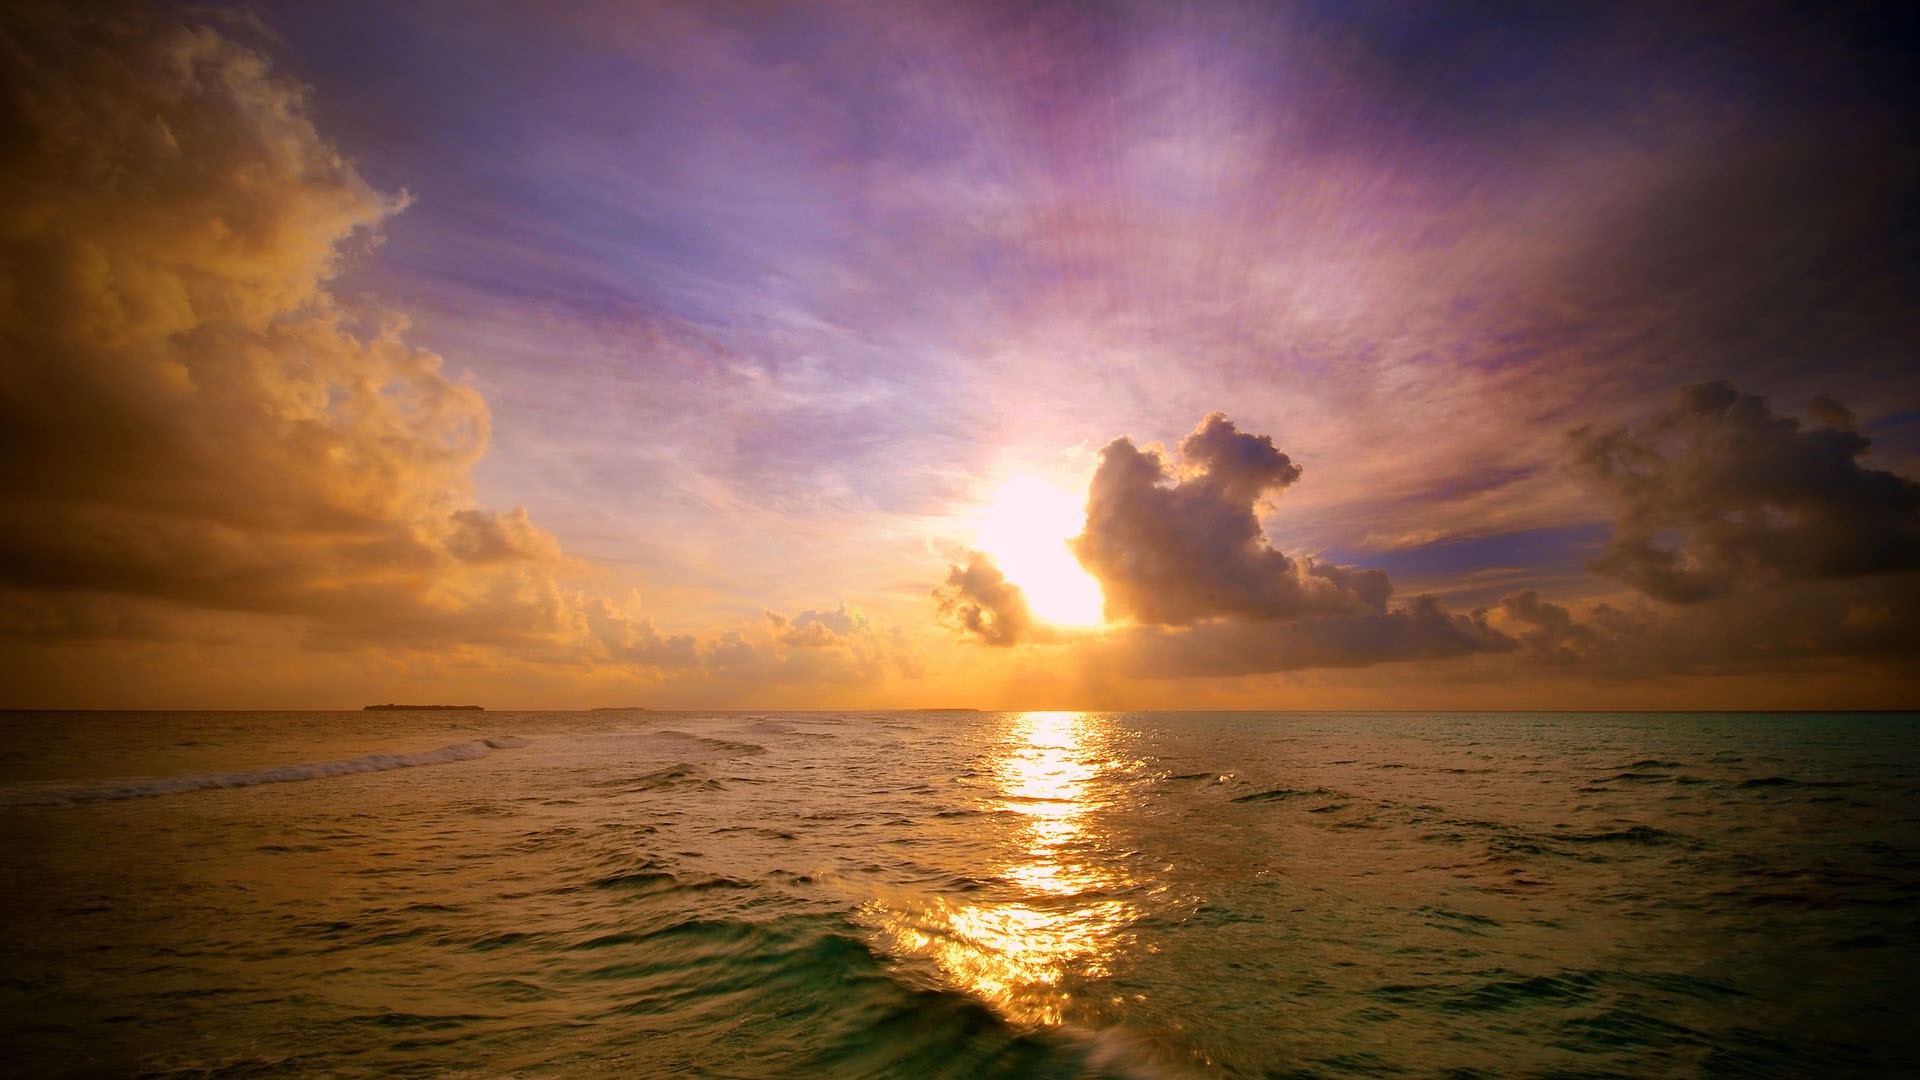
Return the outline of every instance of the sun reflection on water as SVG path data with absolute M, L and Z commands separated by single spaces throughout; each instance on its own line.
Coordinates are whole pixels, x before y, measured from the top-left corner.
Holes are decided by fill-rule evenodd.
M 1012 812 L 1021 818 L 1005 835 L 986 871 L 1005 884 L 983 899 L 940 896 L 873 901 L 867 911 L 894 948 L 931 959 L 948 980 L 990 1002 L 1011 1020 L 1039 1024 L 1060 1024 L 1079 984 L 1108 975 L 1110 960 L 1128 941 L 1127 929 L 1138 913 L 1121 895 L 1131 884 L 1097 828 L 1098 810 L 1112 794 L 1102 786 L 1104 717 L 1076 712 L 1035 712 L 1015 716 L 991 763 L 995 790 L 986 809 Z

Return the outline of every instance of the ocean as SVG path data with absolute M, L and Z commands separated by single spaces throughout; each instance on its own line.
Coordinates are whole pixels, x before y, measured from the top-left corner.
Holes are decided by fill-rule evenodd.
M 630 712 L 8 713 L 0 715 L 0 1060 L 7 1076 L 838 1077 L 1810 1077 L 1915 1075 L 1920 1053 L 1920 716 L 1886 714 Z

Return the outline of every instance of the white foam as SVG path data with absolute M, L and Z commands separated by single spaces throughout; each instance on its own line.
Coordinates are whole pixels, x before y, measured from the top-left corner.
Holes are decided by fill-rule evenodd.
M 513 736 L 497 736 L 414 753 L 379 753 L 346 760 L 292 765 L 263 769 L 157 778 L 142 778 L 108 781 L 90 785 L 32 791 L 13 798 L 8 805 L 64 805 L 175 794 L 194 791 L 310 780 L 357 773 L 375 772 L 470 760 L 486 756 L 491 750 L 524 747 L 525 741 Z
M 1092 1032 L 1075 1031 L 1089 1046 L 1088 1064 L 1104 1073 L 1117 1073 L 1133 1080 L 1196 1080 L 1201 1075 L 1190 1066 L 1179 1062 L 1169 1048 L 1157 1044 L 1140 1034 L 1122 1027 L 1115 1026 Z

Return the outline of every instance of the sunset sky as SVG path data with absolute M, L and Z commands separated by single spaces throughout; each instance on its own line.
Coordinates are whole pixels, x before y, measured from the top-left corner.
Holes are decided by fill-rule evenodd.
M 264 0 L 246 5 L 14 4 L 0 19 L 0 140 L 0 707 L 349 708 L 397 699 L 533 707 L 1432 708 L 1920 707 L 1920 150 L 1914 17 L 1899 5 L 519 3 Z

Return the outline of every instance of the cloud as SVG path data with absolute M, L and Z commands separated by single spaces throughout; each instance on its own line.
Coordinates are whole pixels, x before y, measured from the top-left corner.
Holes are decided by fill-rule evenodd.
M 0 382 L 0 637 L 35 645 L 99 641 L 208 643 L 249 619 L 272 618 L 310 652 L 407 651 L 684 681 L 695 692 L 736 695 L 766 684 L 851 683 L 917 667 L 912 645 L 841 605 L 700 637 L 661 631 L 633 593 L 617 598 L 583 585 L 596 576 L 523 510 L 478 506 L 470 473 L 487 448 L 492 420 L 482 396 L 447 373 L 440 357 L 406 343 L 404 318 L 350 309 L 332 294 L 331 279 L 409 199 L 377 191 L 308 120 L 307 93 L 256 52 L 206 27 L 172 25 L 140 6 L 92 7 L 82 16 L 51 5 L 10 5 L 0 20 L 0 106 L 7 145 L 0 171 L 0 347 L 8 365 Z
M 1613 510 L 1612 534 L 1590 567 L 1640 593 L 1627 604 L 1562 605 L 1526 589 L 1500 599 L 1491 623 L 1519 642 L 1517 661 L 1604 680 L 1791 673 L 1911 679 L 1916 667 L 1910 625 L 1920 607 L 1920 484 L 1859 464 L 1871 443 L 1856 430 L 1852 411 L 1827 394 L 1808 404 L 1809 423 L 1776 413 L 1765 399 L 1718 380 L 1679 388 L 1670 405 L 1633 423 L 1603 431 L 1583 426 L 1568 435 L 1568 469 L 1605 495 Z
M 1613 533 L 1591 568 L 1660 600 L 1687 605 L 1779 582 L 1851 578 L 1920 570 L 1920 485 L 1891 473 L 1862 467 L 1856 460 L 1870 449 L 1870 441 L 1852 429 L 1850 412 L 1823 395 L 1809 411 L 1820 423 L 1812 428 L 1774 412 L 1764 397 L 1740 393 L 1726 381 L 1685 386 L 1672 407 L 1633 425 L 1599 432 L 1584 426 L 1569 436 L 1572 472 L 1598 489 L 1613 506 Z
M 859 612 L 849 609 L 844 601 L 831 611 L 804 610 L 790 619 L 776 612 L 767 612 L 769 622 L 775 627 L 778 640 L 787 645 L 817 648 L 841 644 L 868 626 L 868 620 Z
M 842 602 L 829 610 L 808 609 L 790 618 L 771 611 L 761 623 L 721 633 L 697 647 L 702 674 L 717 695 L 727 693 L 725 683 L 754 687 L 781 687 L 870 685 L 893 675 L 916 677 L 922 672 L 920 651 L 898 627 L 880 625 Z
M 1115 439 L 1104 448 L 1089 493 L 1086 530 L 1071 543 L 1077 558 L 1103 583 L 1109 616 L 1165 625 L 1185 625 L 1208 617 L 1283 618 L 1309 613 L 1377 608 L 1384 597 L 1375 587 L 1366 597 L 1345 591 L 1306 560 L 1292 560 L 1266 544 L 1255 510 L 1258 499 L 1292 485 L 1302 471 L 1266 437 L 1246 436 L 1218 413 L 1210 415 L 1179 446 L 1192 469 L 1177 481 L 1157 452 L 1139 450 L 1128 438 Z
M 505 513 L 473 509 L 454 511 L 448 518 L 448 528 L 440 544 L 450 554 L 466 563 L 493 563 L 520 560 L 551 562 L 561 559 L 561 550 L 555 538 L 531 523 L 524 508 L 516 508 Z
M 66 597 L 53 598 L 38 592 L 8 588 L 0 590 L 0 638 L 78 642 L 110 641 L 119 643 L 152 641 L 167 642 L 183 640 L 187 637 L 180 627 L 151 609 L 151 605 L 139 606 L 120 600 L 97 597 L 76 598 Z
M 1882 674 L 1911 679 L 1920 669 L 1908 628 L 1920 605 L 1920 578 L 1903 576 L 1869 581 L 1853 579 L 1798 582 L 1786 587 L 1743 591 L 1688 605 L 1657 605 L 1638 599 L 1622 608 L 1603 602 L 1574 606 L 1547 602 L 1528 589 L 1501 599 L 1492 623 L 1519 642 L 1514 662 L 1537 672 L 1541 666 L 1606 682 L 1641 682 L 1675 676 L 1719 676 L 1774 673 L 1845 673 L 1860 689 Z M 1510 667 L 1483 672 L 1489 677 L 1508 678 L 1528 672 Z
M 1089 489 L 1084 530 L 1069 546 L 1105 591 L 1107 617 L 1119 624 L 1084 643 L 1113 669 L 1144 677 L 1224 676 L 1325 667 L 1356 667 L 1391 661 L 1443 659 L 1516 649 L 1514 641 L 1489 624 L 1485 613 L 1453 614 L 1431 596 L 1390 608 L 1392 585 L 1385 572 L 1324 564 L 1287 556 L 1270 545 L 1257 516 L 1261 501 L 1282 492 L 1300 478 L 1302 470 L 1266 436 L 1243 433 L 1223 414 L 1212 413 L 1179 444 L 1177 466 L 1122 437 L 1104 447 Z M 987 643 L 1006 647 L 1035 637 L 1035 625 L 1021 591 L 983 554 L 973 552 L 966 566 L 950 566 L 947 581 L 934 592 L 943 620 Z
M 1403 661 L 1439 661 L 1515 650 L 1515 641 L 1488 624 L 1485 612 L 1451 614 L 1433 597 L 1423 596 L 1392 610 L 1276 621 L 1214 620 L 1183 628 L 1139 627 L 1121 636 L 1108 652 L 1108 662 L 1145 677 L 1231 676 L 1322 668 L 1348 668 Z
M 1662 628 L 1658 618 L 1646 610 L 1626 612 L 1605 603 L 1594 603 L 1580 617 L 1569 607 L 1543 599 L 1531 588 L 1500 598 L 1498 610 L 1511 636 L 1517 641 L 1521 659 L 1551 666 L 1567 666 L 1617 660 L 1629 642 L 1647 640 Z
M 1009 646 L 1030 638 L 1037 624 L 1020 587 L 1010 582 L 989 556 L 982 552 L 970 552 L 967 566 L 950 565 L 947 580 L 933 591 L 941 620 L 989 645 Z
M 4 224 L 0 238 L 0 332 L 10 368 L 0 388 L 0 578 L 15 589 L 67 595 L 96 606 L 100 595 L 160 599 L 182 607 L 293 613 L 370 634 L 466 633 L 460 610 L 537 634 L 552 621 L 527 594 L 554 592 L 543 576 L 560 562 L 558 543 L 516 510 L 504 514 L 471 505 L 469 471 L 486 447 L 490 416 L 478 393 L 446 377 L 439 357 L 405 344 L 399 319 L 362 332 L 326 288 L 348 245 L 365 238 L 407 200 L 375 191 L 306 118 L 305 91 L 273 73 L 264 58 L 208 29 L 155 23 L 141 7 L 109 8 L 85 18 L 33 5 L 11 7 L 0 36 L 8 110 Z
M 1320 614 L 1383 613 L 1392 588 L 1385 573 L 1318 564 L 1307 558 L 1290 558 L 1268 544 L 1255 511 L 1261 499 L 1282 492 L 1299 478 L 1302 469 L 1274 447 L 1270 437 L 1242 434 L 1225 416 L 1214 412 L 1178 445 L 1186 467 L 1177 479 L 1157 452 L 1139 450 L 1128 438 L 1117 438 L 1104 448 L 1088 493 L 1086 530 L 1071 545 L 1080 562 L 1102 583 L 1109 617 L 1160 625 L 1187 625 L 1210 618 L 1273 620 Z

